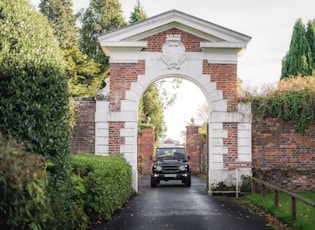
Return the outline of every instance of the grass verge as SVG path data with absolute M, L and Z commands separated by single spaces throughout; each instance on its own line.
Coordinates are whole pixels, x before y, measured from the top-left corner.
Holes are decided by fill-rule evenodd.
M 279 207 L 274 207 L 273 194 L 267 192 L 265 201 L 262 200 L 261 194 L 253 194 L 247 195 L 247 199 L 253 204 L 264 211 L 266 214 L 270 213 L 282 222 L 288 226 L 290 226 L 294 229 L 299 230 L 313 230 L 315 225 L 315 208 L 302 202 L 298 200 L 296 204 L 297 208 L 296 213 L 297 211 L 297 216 L 296 220 L 292 220 L 291 211 L 291 197 L 288 195 L 283 193 L 279 193 Z M 300 193 L 298 194 L 310 200 L 315 201 L 315 193 Z

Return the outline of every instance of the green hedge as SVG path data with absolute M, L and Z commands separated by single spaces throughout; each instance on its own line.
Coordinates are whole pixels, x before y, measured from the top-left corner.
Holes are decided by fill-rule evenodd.
M 28 0 L 0 0 L 0 125 L 0 131 L 5 137 L 14 139 L 29 146 L 28 153 L 37 154 L 47 159 L 50 163 L 48 169 L 48 192 L 53 212 L 53 220 L 43 228 L 54 229 L 74 229 L 71 214 L 73 209 L 70 204 L 71 200 L 71 190 L 69 150 L 70 129 L 69 124 L 68 95 L 67 78 L 65 74 L 65 63 L 62 52 L 47 19 L 32 6 Z
M 48 182 L 46 172 L 46 164 L 44 158 L 35 156 L 26 151 L 25 147 L 11 140 L 6 140 L 0 136 L 0 229 L 40 229 L 47 224 L 47 221 L 52 218 L 52 215 L 46 188 Z
M 130 165 L 123 157 L 115 157 L 91 155 L 86 154 L 84 155 L 71 155 L 72 174 L 71 178 L 73 183 L 74 195 L 73 199 L 76 206 L 77 226 L 79 225 L 83 229 L 88 224 L 106 219 L 111 219 L 112 214 L 130 199 L 134 192 L 132 186 L 132 170 Z

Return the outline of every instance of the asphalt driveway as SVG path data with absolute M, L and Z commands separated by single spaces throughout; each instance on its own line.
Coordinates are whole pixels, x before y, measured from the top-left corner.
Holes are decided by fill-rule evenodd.
M 106 222 L 92 228 L 94 230 L 137 230 L 141 229 L 150 230 L 185 230 L 187 229 L 198 230 L 258 230 L 271 229 L 262 217 L 252 214 L 236 205 L 216 198 L 208 195 L 206 191 L 206 182 L 198 177 L 192 176 L 192 186 L 189 188 L 185 187 L 178 181 L 161 182 L 156 188 L 150 188 L 150 176 L 144 176 L 139 179 L 139 186 L 140 194 L 135 196 L 119 211 L 114 215 L 112 221 Z

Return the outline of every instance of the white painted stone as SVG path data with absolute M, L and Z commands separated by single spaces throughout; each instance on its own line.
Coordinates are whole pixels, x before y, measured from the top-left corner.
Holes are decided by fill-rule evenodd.
M 136 129 L 136 131 L 138 126 L 136 125 L 139 123 L 135 122 L 126 122 L 125 124 L 125 128 L 128 129 Z
M 245 138 L 250 139 L 251 139 L 251 131 L 249 130 L 238 130 L 238 137 L 240 138 L 247 139 Z
M 139 94 L 137 95 L 142 95 L 142 94 L 145 90 L 145 88 L 138 83 L 133 82 L 132 84 L 131 82 L 131 90 L 136 92 Z
M 208 94 L 216 90 L 217 88 L 217 83 L 215 82 L 209 82 L 205 85 L 204 86 L 204 87 L 207 93 Z
M 245 147 L 251 147 L 251 139 L 249 138 L 238 138 L 238 146 Z
M 251 123 L 239 123 L 238 126 L 238 130 L 247 130 L 251 131 L 252 125 Z
M 200 84 L 201 85 L 204 87 L 205 85 L 209 84 L 211 80 L 210 79 L 210 75 L 200 75 L 197 80 L 198 80 L 198 81 Z
M 134 158 L 133 156 L 134 154 L 129 152 L 128 153 L 124 153 L 124 157 L 129 164 L 130 162 L 132 166 L 134 162 Z
M 216 163 L 210 163 L 209 169 L 210 168 L 214 170 L 221 169 L 223 169 L 224 168 L 224 164 L 223 163 L 219 163 L 215 162 Z
M 107 116 L 107 114 L 109 110 L 109 102 L 107 101 L 96 101 L 96 107 L 95 118 L 95 122 L 106 122 L 108 121 Z
M 129 153 L 129 155 L 133 156 L 133 154 L 135 151 L 135 146 L 133 145 L 128 145 L 124 144 L 126 145 L 121 145 L 120 148 L 120 152 L 125 154 L 126 156 L 126 153 Z
M 122 101 L 121 102 L 121 111 L 134 111 L 136 107 L 137 108 L 138 107 L 138 103 L 134 102 L 136 101 L 130 101 L 124 100 Z
M 244 154 L 242 155 L 246 154 L 250 155 L 251 153 L 251 147 L 249 146 L 246 147 L 242 146 L 238 146 L 238 154 Z
M 109 126 L 107 122 L 96 122 L 95 124 L 96 130 L 102 129 L 103 130 L 108 130 L 109 128 Z
M 97 145 L 95 150 L 95 154 L 98 155 L 109 155 L 109 149 L 108 145 Z
M 137 79 L 137 83 L 143 87 L 145 88 L 147 84 L 148 81 L 149 83 L 150 79 L 149 80 L 148 75 L 138 75 Z
M 210 129 L 213 130 L 223 130 L 223 123 L 215 123 L 211 121 L 211 123 L 209 125 Z
M 228 152 L 228 151 L 227 147 L 223 146 L 221 147 L 210 147 L 210 148 L 209 150 L 211 155 L 218 155 L 227 154 Z
M 125 143 L 126 145 L 130 145 L 134 144 L 134 136 L 129 137 L 128 135 L 126 138 L 125 136 Z
M 131 90 L 127 90 L 129 91 L 126 91 L 126 100 L 133 101 L 137 102 L 137 99 L 141 96 L 136 92 Z
M 218 111 L 222 112 L 227 110 L 227 100 L 220 100 L 212 102 L 211 107 L 212 111 L 214 111 L 218 112 Z
M 103 137 L 97 136 L 99 137 L 96 137 L 97 144 L 100 145 L 108 145 L 109 141 L 109 138 L 107 137 Z
M 212 138 L 211 142 L 213 147 L 219 147 L 223 146 L 223 138 Z
M 209 97 L 212 102 L 220 100 L 224 99 L 223 98 L 223 94 L 221 90 L 217 90 L 213 91 L 209 93 Z
M 243 155 L 239 154 L 238 157 L 238 159 L 237 160 L 241 162 L 251 162 L 252 161 L 251 156 L 252 155 L 245 154 L 247 155 Z
M 138 117 L 137 116 L 137 112 L 133 111 L 129 111 L 125 112 L 113 112 L 109 113 L 108 120 L 109 121 L 115 122 L 124 121 L 137 121 Z
M 134 137 L 134 129 L 130 129 L 122 128 L 121 130 L 120 128 L 120 133 L 121 137 Z
M 216 138 L 228 138 L 228 131 L 226 130 L 211 130 L 210 132 L 211 138 L 215 139 Z
M 221 155 L 212 155 L 211 160 L 212 163 L 223 163 L 223 155 L 219 154 Z
M 192 74 L 192 76 L 198 76 L 202 74 L 202 69 L 203 61 L 200 59 L 194 60 L 191 58 L 194 54 L 196 52 L 192 53 L 187 52 L 186 55 L 187 55 L 187 59 L 185 63 L 181 66 L 181 70 L 182 74 L 186 73 L 188 72 Z

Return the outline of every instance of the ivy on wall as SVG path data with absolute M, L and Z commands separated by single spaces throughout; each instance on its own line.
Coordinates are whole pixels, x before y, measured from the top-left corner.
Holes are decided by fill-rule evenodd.
M 252 106 L 252 110 L 254 114 L 261 118 L 270 117 L 281 119 L 288 121 L 295 121 L 297 126 L 296 129 L 299 133 L 304 133 L 310 121 L 314 121 L 315 109 L 315 77 L 293 77 L 288 79 L 280 81 L 277 90 L 271 91 L 263 96 L 255 96 L 251 95 L 247 97 L 242 99 L 242 101 L 251 102 Z

